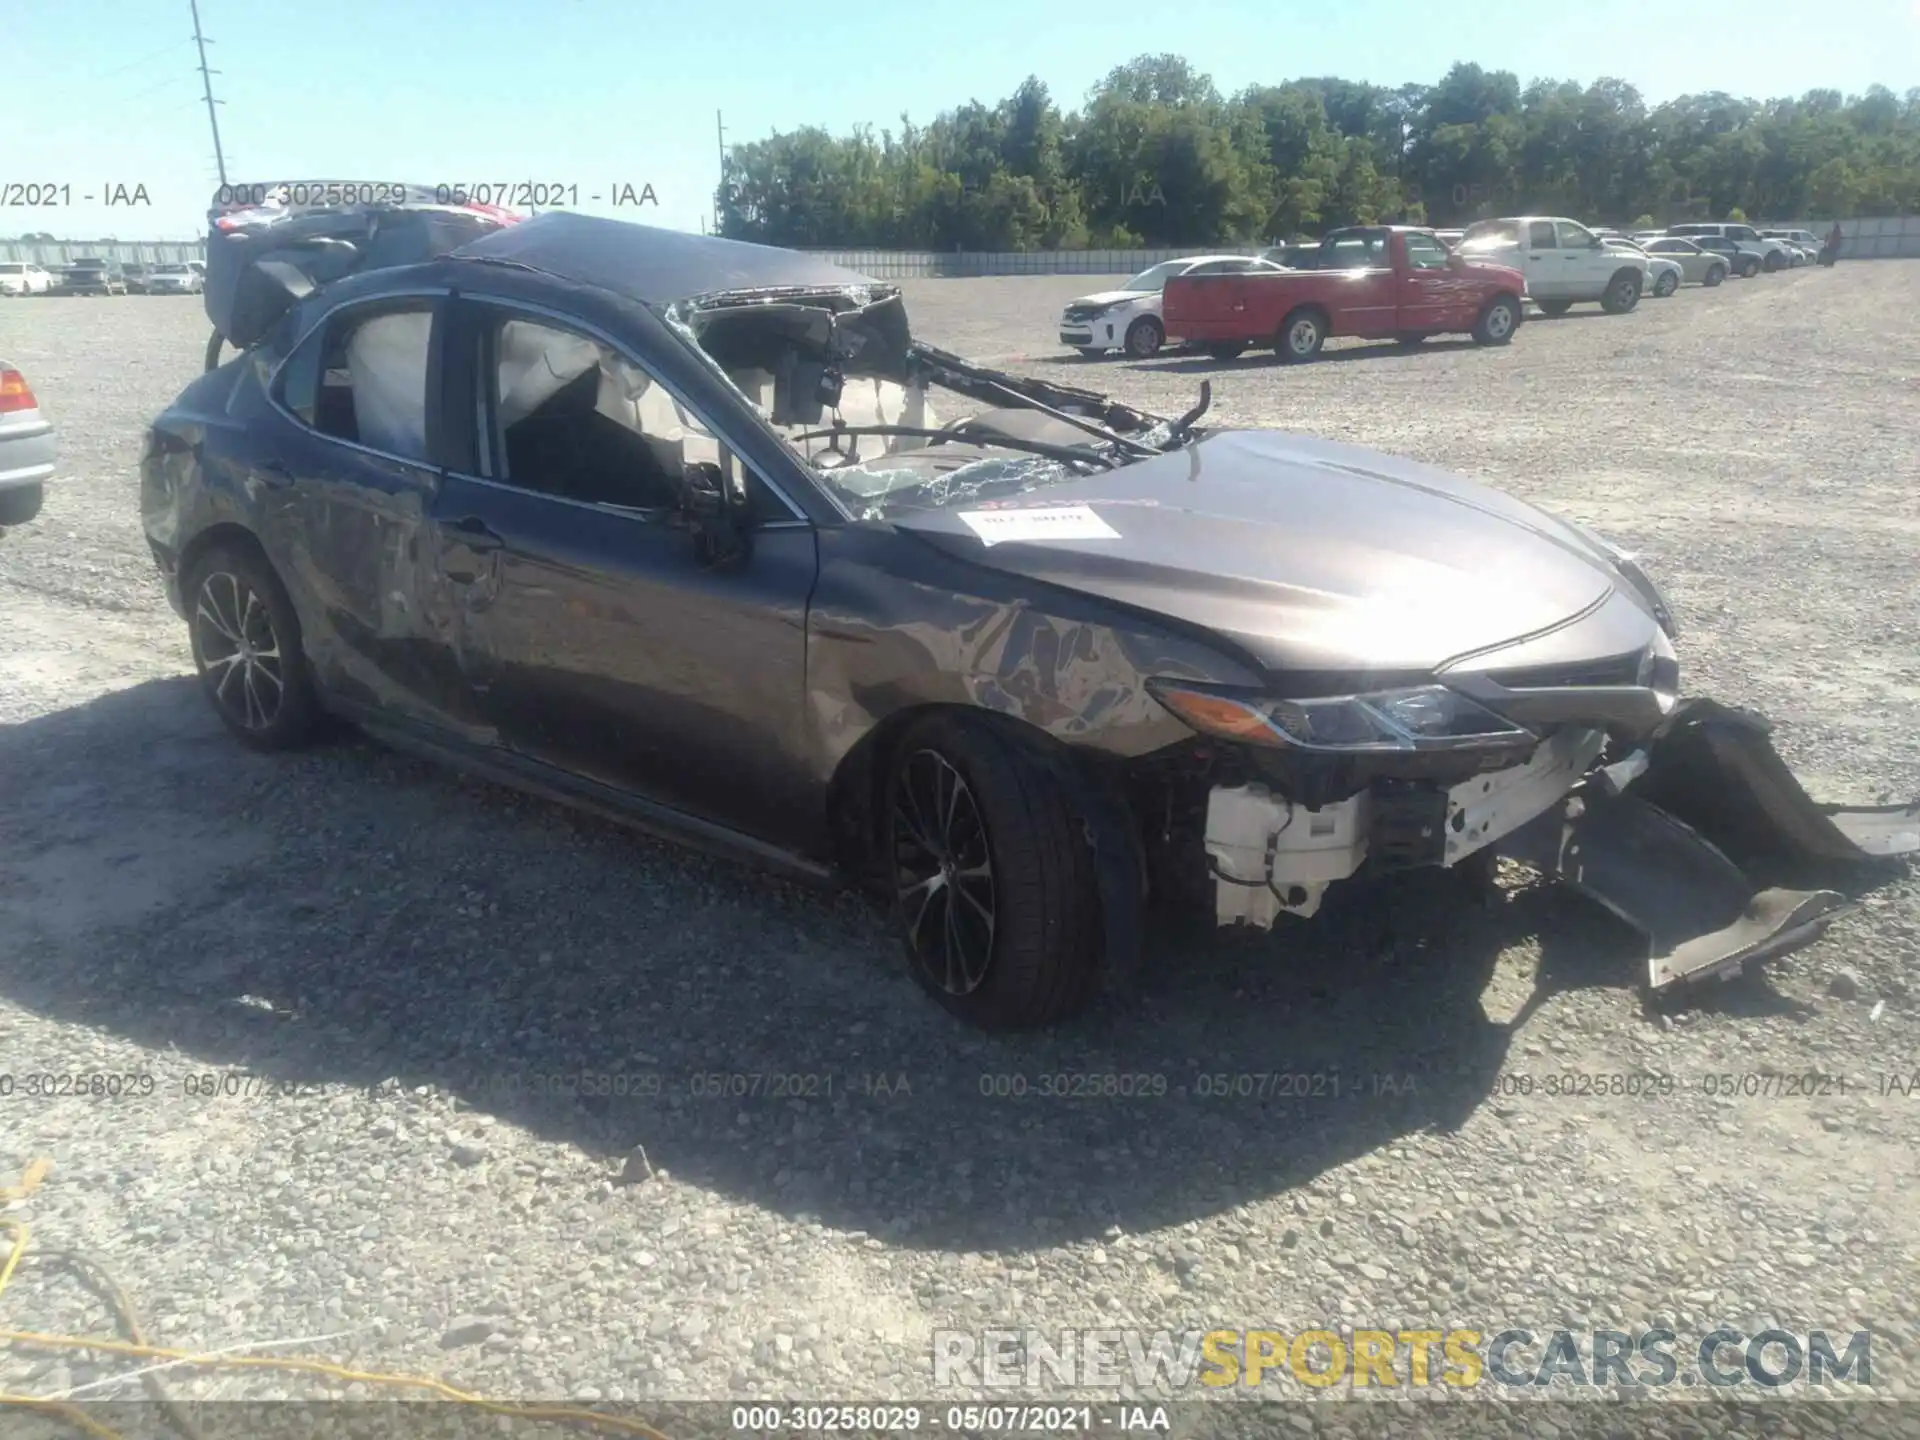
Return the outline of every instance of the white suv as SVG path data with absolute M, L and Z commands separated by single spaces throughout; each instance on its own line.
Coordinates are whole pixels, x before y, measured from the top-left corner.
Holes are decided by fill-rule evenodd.
M 1564 314 L 1574 303 L 1598 302 L 1605 311 L 1616 314 L 1632 310 L 1649 286 L 1648 258 L 1638 251 L 1615 248 L 1587 227 L 1564 217 L 1522 216 L 1485 220 L 1468 227 L 1457 249 L 1468 261 L 1505 266 L 1518 270 L 1525 276 L 1528 295 L 1548 317 Z
M 1750 276 L 1757 268 L 1771 272 L 1787 268 L 1792 264 L 1792 255 L 1786 244 L 1779 240 L 1764 237 L 1753 226 L 1742 223 L 1716 222 L 1712 223 L 1684 223 L 1668 227 L 1668 234 L 1685 238 L 1720 237 L 1732 242 L 1741 254 L 1753 256 L 1758 264 L 1741 269 L 1742 276 Z
M 50 273 L 32 262 L 0 261 L 0 295 L 15 297 L 45 294 L 51 282 Z

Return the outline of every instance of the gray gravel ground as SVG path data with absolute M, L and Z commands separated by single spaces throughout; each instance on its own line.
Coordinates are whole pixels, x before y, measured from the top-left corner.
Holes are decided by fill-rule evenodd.
M 997 1041 L 958 1028 L 916 991 L 875 915 L 358 742 L 272 759 L 230 745 L 192 686 L 182 624 L 165 607 L 135 512 L 141 427 L 197 370 L 206 326 L 194 298 L 0 304 L 0 355 L 24 366 L 61 431 L 66 466 L 38 523 L 0 536 L 0 1063 L 0 1186 L 42 1155 L 55 1169 L 24 1207 L 37 1250 L 78 1249 L 113 1271 L 159 1343 L 206 1349 L 327 1335 L 293 1350 L 518 1399 L 982 1398 L 933 1386 L 934 1329 L 1645 1326 L 1873 1330 L 1875 1392 L 1920 1398 L 1919 1098 L 1882 1093 L 1882 1076 L 1920 1071 L 1920 884 L 1889 883 L 1815 946 L 1665 1016 L 1643 1008 L 1632 936 L 1581 901 L 1506 873 L 1499 903 L 1474 909 L 1441 877 L 1372 893 L 1283 936 L 1161 939 L 1143 995 L 1052 1036 Z M 1784 754 L 1829 799 L 1920 793 L 1920 263 L 1886 261 L 1801 271 L 1525 326 L 1510 349 L 1434 341 L 1414 353 L 1336 343 L 1320 364 L 1084 361 L 1050 344 L 1058 304 L 1102 282 L 1080 277 L 910 283 L 917 328 L 951 348 L 1176 413 L 1213 377 L 1217 421 L 1296 428 L 1408 454 L 1486 478 L 1640 546 L 1679 604 L 1688 688 L 1767 710 Z M 57 1267 L 28 1262 L 0 1300 L 0 1326 L 102 1334 L 111 1315 Z M 52 1394 L 117 1374 L 125 1363 L 0 1346 L 0 1389 Z M 1337 1074 L 1341 1098 L 1203 1098 L 1203 1074 Z M 303 1376 L 175 1372 L 174 1392 L 203 1399 L 337 1393 Z M 114 1099 L 28 1096 L 32 1073 L 148 1075 L 153 1093 Z M 1670 1095 L 1549 1098 L 1550 1073 L 1672 1075 Z M 1709 1098 L 1702 1076 L 1839 1076 L 1825 1096 Z M 1038 1093 L 1048 1075 L 1136 1076 L 1147 1097 L 1056 1099 Z M 1689 1408 L 1634 1423 L 1641 1435 L 1724 1432 Z M 1799 1433 L 1864 1433 L 1818 1406 L 1794 1407 Z M 202 1093 L 240 1070 L 273 1084 L 270 1094 Z M 761 1076 L 761 1094 L 713 1096 L 714 1076 Z

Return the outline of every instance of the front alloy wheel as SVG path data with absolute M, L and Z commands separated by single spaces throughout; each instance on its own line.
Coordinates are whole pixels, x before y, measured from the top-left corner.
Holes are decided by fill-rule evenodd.
M 1164 329 L 1159 321 L 1149 315 L 1135 321 L 1126 332 L 1124 348 L 1129 356 L 1139 359 L 1150 358 L 1159 352 L 1165 340 Z
M 898 779 L 891 818 L 897 897 L 911 953 L 929 983 L 951 997 L 969 996 L 985 982 L 991 962 L 995 931 L 996 903 L 993 868 L 979 805 L 961 773 L 938 751 L 923 748 L 907 756 Z
M 889 877 L 895 919 L 914 978 L 945 1010 L 989 1031 L 1041 1028 L 1076 1012 L 1093 997 L 1101 977 L 1104 932 L 1091 832 L 1070 799 L 1071 757 L 1048 749 L 1051 742 L 997 719 L 936 712 L 904 734 L 890 763 L 874 838 Z

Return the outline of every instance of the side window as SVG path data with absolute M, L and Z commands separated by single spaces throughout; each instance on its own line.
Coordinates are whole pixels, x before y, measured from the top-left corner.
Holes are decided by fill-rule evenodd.
M 1531 221 L 1528 227 L 1528 248 L 1536 250 L 1556 248 L 1555 226 L 1549 221 Z
M 483 467 L 489 476 L 521 488 L 577 502 L 643 510 L 667 509 L 678 501 L 678 480 L 688 460 L 717 458 L 717 454 L 689 454 L 689 441 L 706 437 L 708 450 L 718 448 L 647 374 L 605 344 L 547 321 L 501 316 L 487 330 L 487 354 L 482 370 L 488 443 Z
M 724 447 L 709 427 L 643 369 L 611 346 L 546 319 L 522 318 L 499 310 L 484 332 L 485 354 L 479 373 L 487 439 L 481 466 L 487 477 L 556 498 L 630 511 L 669 513 L 681 504 L 683 479 L 690 464 L 712 464 L 743 486 L 748 523 L 787 520 L 792 512 Z
M 1448 251 L 1436 238 L 1425 234 L 1411 233 L 1405 236 L 1409 266 L 1414 269 L 1445 269 L 1448 263 Z
M 278 382 L 281 404 L 316 432 L 423 464 L 430 460 L 427 439 L 427 384 L 433 325 L 432 301 L 425 301 L 400 307 L 356 308 L 330 318 L 294 350 L 282 367 Z
M 1557 237 L 1560 248 L 1573 249 L 1593 249 L 1598 239 L 1593 232 L 1578 224 L 1567 221 L 1556 222 Z
M 1185 273 L 1191 276 L 1216 275 L 1240 272 L 1241 267 L 1230 261 L 1211 261 L 1194 266 Z
M 1384 236 L 1381 232 L 1363 231 L 1349 231 L 1329 238 L 1322 251 L 1321 268 L 1339 270 L 1376 267 L 1385 262 Z

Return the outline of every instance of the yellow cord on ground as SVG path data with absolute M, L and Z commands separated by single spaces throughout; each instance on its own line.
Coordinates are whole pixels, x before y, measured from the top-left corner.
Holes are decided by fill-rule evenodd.
M 659 1431 L 639 1421 L 572 1406 L 546 1406 L 496 1401 L 464 1392 L 434 1377 L 352 1370 L 328 1361 L 306 1358 L 201 1354 L 136 1342 L 0 1329 L 0 1340 L 43 1348 L 91 1350 L 136 1357 L 166 1360 L 205 1369 L 266 1369 L 323 1375 L 344 1382 L 428 1391 L 452 1402 L 522 1419 L 573 1423 L 656 1440 L 669 1440 Z M 125 1440 L 117 1432 L 99 1423 L 72 1402 L 0 1392 L 0 1403 L 55 1415 L 100 1440 Z M 23 1221 L 0 1216 L 0 1227 L 14 1236 L 10 1253 L 0 1271 L 0 1295 L 4 1292 L 25 1253 L 30 1231 Z M 45 1158 L 32 1162 L 19 1185 L 0 1188 L 0 1204 L 26 1199 L 35 1191 L 52 1167 Z M 139 1328 L 127 1306 L 121 1317 L 138 1336 Z

